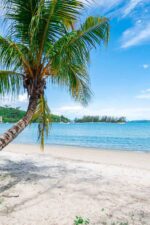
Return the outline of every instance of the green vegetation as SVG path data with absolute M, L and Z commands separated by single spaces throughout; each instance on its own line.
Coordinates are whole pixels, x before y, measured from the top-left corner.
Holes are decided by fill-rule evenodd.
M 78 123 L 93 122 L 101 122 L 116 123 L 124 123 L 126 122 L 126 118 L 124 117 L 119 117 L 103 116 L 102 117 L 96 116 L 85 116 L 83 117 L 78 119 L 77 117 L 75 120 L 75 122 Z
M 0 145 L 1 150 L 22 132 L 24 128 L 30 124 L 33 116 L 35 113 L 39 123 L 40 131 L 39 136 L 41 139 L 41 146 L 44 147 L 44 135 L 48 135 L 49 117 L 49 111 L 46 99 L 45 92 L 50 83 L 65 87 L 75 101 L 79 101 L 83 104 L 87 104 L 91 96 L 90 85 L 90 80 L 88 72 L 88 65 L 90 61 L 90 51 L 98 46 L 107 45 L 109 38 L 109 21 L 106 17 L 96 16 L 90 16 L 81 20 L 83 12 L 86 8 L 87 4 L 80 0 L 48 0 L 44 1 L 38 0 L 2 0 L 3 13 L 2 21 L 7 25 L 2 27 L 6 28 L 1 32 L 0 39 L 0 69 L 0 95 L 4 96 L 8 94 L 16 96 L 24 89 L 29 97 L 29 103 L 26 116 L 22 121 L 17 124 L 2 135 Z
M 13 108 L 9 106 L 4 106 L 6 107 L 0 107 L 0 116 L 4 117 L 3 118 L 3 122 L 5 122 L 14 123 L 18 121 L 24 116 L 26 112 L 22 110 L 18 107 L 17 108 Z M 67 123 L 71 121 L 67 118 L 63 116 L 61 116 L 50 114 L 49 119 L 49 121 L 54 122 L 60 122 Z M 36 122 L 36 120 L 33 121 Z
M 74 225 L 81 225 L 79 224 L 83 225 L 87 225 L 90 224 L 90 220 L 88 219 L 84 219 L 84 218 L 80 216 L 76 216 L 75 220 L 74 221 Z M 111 225 L 129 225 L 129 223 L 127 222 L 112 222 Z M 101 223 L 104 225 L 108 225 L 108 223 L 104 222 Z M 134 223 L 132 224 L 134 225 Z
M 24 116 L 26 112 L 22 110 L 18 107 L 14 108 L 6 105 L 7 106 L 1 107 L 0 108 L 0 116 L 4 117 L 3 118 L 3 122 L 15 123 L 18 121 Z M 118 123 L 122 123 L 126 122 L 126 118 L 125 117 L 121 117 L 117 118 L 118 117 L 102 116 L 103 117 L 95 116 L 85 116 L 83 117 L 78 119 L 77 117 L 74 121 L 76 123 L 94 122 L 103 122 Z M 62 115 L 60 116 L 52 114 L 49 114 L 48 118 L 47 119 L 51 122 L 59 122 L 57 123 L 61 122 L 66 123 L 70 122 L 70 119 L 67 118 Z M 38 113 L 38 116 L 35 115 L 33 118 L 33 122 L 40 122 L 40 110 Z M 42 116 L 42 113 L 41 114 Z
M 66 123 L 70 122 L 70 120 L 62 115 L 60 116 L 52 114 L 51 115 L 51 121 L 54 122 L 61 122 Z
M 78 225 L 82 224 L 83 225 L 88 225 L 90 223 L 89 219 L 83 219 L 82 217 L 78 216 L 76 216 L 76 219 L 74 221 L 74 225 Z
M 143 219 L 144 219 L 144 212 L 141 213 L 136 215 L 133 213 L 132 213 L 128 215 L 128 219 L 121 219 L 123 220 L 119 219 L 118 221 L 114 221 L 113 216 L 112 218 L 112 214 L 110 214 L 106 213 L 104 207 L 103 209 L 102 207 L 101 212 L 103 212 L 99 218 L 98 221 L 100 222 L 95 224 L 100 225 L 129 225 L 133 225 L 137 224 L 144 225 L 145 223 Z M 86 219 L 81 216 L 76 216 L 76 218 L 74 220 L 74 225 L 80 225 L 80 224 L 84 225 L 93 224 L 91 220 L 91 223 L 89 218 L 86 218 Z M 105 215 L 105 220 L 104 218 Z M 106 221 L 107 219 L 107 223 Z
M 12 123 L 16 122 L 22 118 L 25 114 L 25 112 L 18 107 L 16 108 L 14 108 L 7 106 L 3 107 L 0 107 L 0 116 L 2 116 L 3 120 L 3 122 L 8 122 Z

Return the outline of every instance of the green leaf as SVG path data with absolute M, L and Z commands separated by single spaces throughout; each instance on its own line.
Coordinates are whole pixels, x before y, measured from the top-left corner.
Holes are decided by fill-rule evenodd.
M 90 81 L 88 71 L 88 65 L 90 61 L 90 53 L 91 49 L 101 45 L 107 44 L 109 37 L 109 21 L 104 17 L 88 17 L 82 25 L 78 24 L 84 5 L 81 0 L 3 0 L 4 6 L 6 28 L 4 37 L 0 36 L 0 58 L 2 71 L 0 73 L 0 94 L 5 94 L 9 93 L 18 94 L 23 87 L 23 80 L 26 81 L 26 88 L 32 94 L 38 86 L 42 93 L 44 92 L 40 88 L 40 84 L 43 85 L 42 80 L 48 78 L 53 83 L 64 86 L 75 100 L 87 105 L 91 95 L 90 86 Z M 50 112 L 45 99 L 44 96 L 41 96 L 36 112 L 33 119 L 37 118 L 39 123 L 39 137 L 41 140 L 41 146 L 44 147 L 44 135 L 48 133 L 48 128 L 50 116 Z
M 21 69 L 26 68 L 29 72 L 31 76 L 32 74 L 32 73 L 29 62 L 27 58 L 29 58 L 30 52 L 27 47 L 22 44 L 21 44 L 14 42 L 9 38 L 5 38 L 1 36 L 0 37 L 0 56 L 3 67 L 4 66 L 7 68 L 9 68 L 13 66 L 18 69 Z
M 84 104 L 87 104 L 91 94 L 89 86 L 90 82 L 89 83 L 89 78 L 87 70 L 87 65 L 89 62 L 89 58 L 90 50 L 94 47 L 99 44 L 108 42 L 109 34 L 109 27 L 108 20 L 104 17 L 105 18 L 93 17 L 89 17 L 81 27 L 79 30 L 70 32 L 65 35 L 56 42 L 53 47 L 51 45 L 47 54 L 47 58 L 49 55 L 49 63 L 47 64 L 47 68 L 49 65 L 49 74 L 52 78 L 52 81 L 59 84 L 67 86 L 69 91 L 74 98 Z
M 3 95 L 10 94 L 15 96 L 19 94 L 19 93 L 23 88 L 23 79 L 22 74 L 18 73 L 14 71 L 0 71 L 0 95 L 5 96 Z
M 44 149 L 45 137 L 46 135 L 47 137 L 49 133 L 49 129 L 51 122 L 51 113 L 46 100 L 44 96 L 41 96 L 41 98 L 39 100 L 35 114 L 33 116 L 32 121 L 34 121 L 38 122 L 38 131 L 39 135 L 38 136 L 38 140 L 40 140 L 41 146 L 42 151 Z

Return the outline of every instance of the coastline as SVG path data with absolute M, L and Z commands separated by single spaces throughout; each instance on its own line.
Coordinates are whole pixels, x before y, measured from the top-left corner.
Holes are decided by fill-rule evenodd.
M 32 154 L 34 153 L 42 155 L 45 155 L 49 154 L 54 157 L 59 158 L 78 161 L 94 163 L 107 164 L 121 165 L 135 167 L 146 168 L 150 170 L 150 152 L 143 151 L 136 151 L 114 150 L 109 150 L 96 148 L 84 147 L 73 146 L 57 145 L 46 145 L 44 151 L 41 151 L 40 146 L 41 145 L 35 144 L 11 144 L 3 151 L 10 152 L 28 154 Z
M 54 225 L 72 225 L 76 216 L 81 216 L 90 220 L 90 225 L 94 225 L 126 223 L 133 225 L 148 225 L 150 220 L 150 163 L 150 154 L 142 152 L 116 151 L 88 149 L 68 146 L 46 146 L 45 151 L 41 153 L 39 145 L 28 145 L 10 144 L 4 151 L 0 152 L 0 225 Z

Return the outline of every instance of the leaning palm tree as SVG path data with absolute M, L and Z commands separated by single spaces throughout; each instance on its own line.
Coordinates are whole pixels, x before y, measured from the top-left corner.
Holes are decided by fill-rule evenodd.
M 44 135 L 48 130 L 48 126 L 49 122 L 47 118 L 50 112 L 46 101 L 44 92 L 49 83 L 55 83 L 59 85 L 65 86 L 73 98 L 81 103 L 86 104 L 90 98 L 89 79 L 87 68 L 90 50 L 98 45 L 108 42 L 109 34 L 109 23 L 107 18 L 103 17 L 89 17 L 80 25 L 81 14 L 85 8 L 85 4 L 78 0 L 3 0 L 4 16 L 4 21 L 6 29 L 3 36 L 0 36 L 0 93 L 2 97 L 7 94 L 16 96 L 23 90 L 27 92 L 29 100 L 28 108 L 25 116 L 9 130 L 0 136 L 0 151 L 2 149 L 18 136 L 18 135 L 33 119 L 38 118 L 40 135 L 43 146 Z

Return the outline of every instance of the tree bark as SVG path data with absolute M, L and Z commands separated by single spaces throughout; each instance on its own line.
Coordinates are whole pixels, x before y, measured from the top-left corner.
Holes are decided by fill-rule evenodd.
M 29 104 L 28 109 L 25 116 L 10 129 L 1 136 L 0 137 L 0 151 L 16 138 L 27 126 L 30 122 L 36 109 L 38 101 L 38 98 L 37 97 L 33 97 L 31 96 L 29 100 Z

